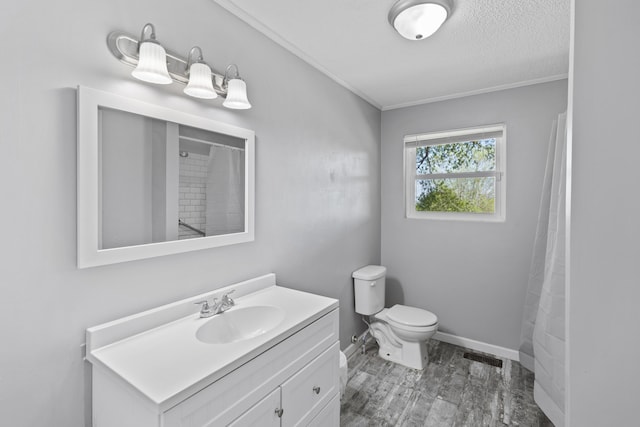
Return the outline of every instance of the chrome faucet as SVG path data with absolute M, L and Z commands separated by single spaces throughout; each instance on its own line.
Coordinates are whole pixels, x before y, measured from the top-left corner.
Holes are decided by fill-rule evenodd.
M 212 307 L 210 306 L 207 300 L 195 302 L 195 304 L 202 304 L 200 312 L 200 318 L 207 318 L 222 313 L 235 305 L 235 301 L 228 296 L 236 290 L 232 290 L 222 295 L 219 303 L 217 298 L 214 298 Z
M 235 305 L 235 301 L 231 298 L 228 296 L 236 291 L 233 289 L 228 292 L 224 294 L 222 296 L 220 304 L 222 308 L 221 312 L 227 310 Z

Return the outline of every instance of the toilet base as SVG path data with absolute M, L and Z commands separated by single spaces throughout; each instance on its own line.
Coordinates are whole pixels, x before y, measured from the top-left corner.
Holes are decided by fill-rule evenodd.
M 423 370 L 428 363 L 427 343 L 423 341 L 421 342 L 404 342 L 402 346 L 398 347 L 387 345 L 379 345 L 379 349 L 378 353 L 381 358 L 414 369 Z
M 424 340 L 416 341 L 409 341 L 401 339 L 392 332 L 388 324 L 381 322 L 374 322 L 370 324 L 369 331 L 378 344 L 379 348 L 379 356 L 384 359 L 414 369 L 423 370 L 428 362 L 427 341 L 435 332 L 435 330 L 429 334 Z

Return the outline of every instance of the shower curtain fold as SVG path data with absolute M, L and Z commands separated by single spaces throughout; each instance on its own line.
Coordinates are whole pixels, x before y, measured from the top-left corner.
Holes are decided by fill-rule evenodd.
M 533 252 L 522 324 L 520 355 L 520 364 L 535 373 L 534 396 L 537 403 L 556 427 L 564 426 L 564 380 L 565 328 L 565 204 L 566 179 L 565 175 L 566 153 L 566 113 L 562 113 L 553 124 L 550 141 Z
M 214 145 L 210 149 L 208 168 L 206 192 L 206 236 L 244 232 L 244 150 Z

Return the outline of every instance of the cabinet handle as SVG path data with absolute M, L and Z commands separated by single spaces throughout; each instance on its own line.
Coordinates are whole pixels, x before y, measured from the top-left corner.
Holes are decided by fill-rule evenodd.
M 275 414 L 279 417 L 281 418 L 283 414 L 284 410 L 285 409 L 280 408 L 276 408 L 275 410 Z
M 315 386 L 314 388 L 313 386 L 313 391 L 317 394 L 319 394 L 321 389 L 319 386 Z

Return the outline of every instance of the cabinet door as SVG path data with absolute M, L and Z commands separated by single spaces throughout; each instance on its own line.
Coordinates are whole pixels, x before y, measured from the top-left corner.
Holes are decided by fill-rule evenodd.
M 282 422 L 283 427 L 302 425 L 307 425 L 338 392 L 339 368 L 339 343 L 337 342 L 288 380 L 282 386 L 282 407 L 284 411 Z
M 280 410 L 281 396 L 280 388 L 278 388 L 272 392 L 252 407 L 246 412 L 231 423 L 228 427 L 252 427 L 256 426 L 267 427 L 278 427 L 282 424 L 280 416 L 284 413 L 282 411 L 278 416 L 278 410 Z

